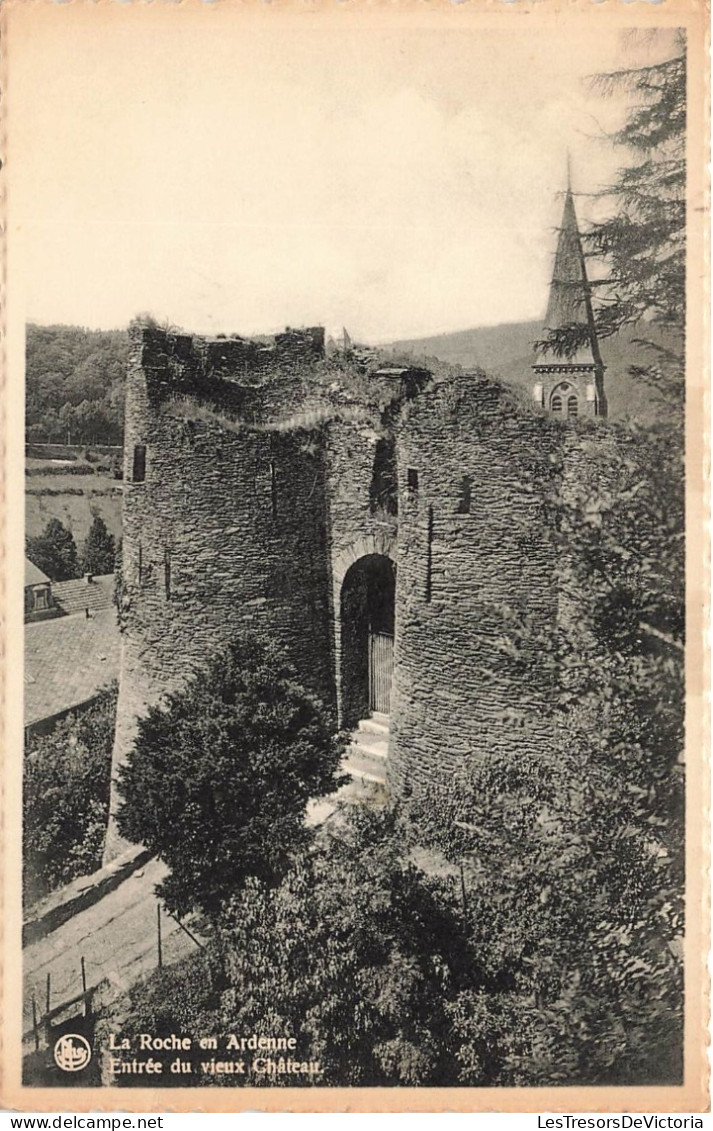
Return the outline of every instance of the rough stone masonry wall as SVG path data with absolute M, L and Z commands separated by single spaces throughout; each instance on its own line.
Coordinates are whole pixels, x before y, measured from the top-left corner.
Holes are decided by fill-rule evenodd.
M 555 632 L 557 605 L 553 553 L 545 528 L 545 499 L 561 432 L 539 414 L 519 405 L 510 392 L 480 376 L 462 376 L 437 385 L 406 407 L 398 432 L 399 515 L 395 666 L 391 713 L 390 781 L 393 788 L 426 788 L 437 774 L 452 774 L 487 751 L 498 750 L 517 758 L 519 752 L 537 753 L 555 737 L 546 707 L 551 677 L 538 669 L 536 652 L 519 653 L 519 625 L 527 623 L 527 634 Z
M 135 718 L 167 691 L 177 689 L 236 635 L 247 632 L 282 645 L 308 687 L 334 711 L 335 706 L 325 503 L 325 469 L 322 448 L 308 432 L 229 424 L 224 428 L 212 418 L 181 419 L 172 409 L 172 396 L 190 394 L 190 348 L 184 348 L 188 362 L 177 367 L 154 340 L 134 331 L 127 387 L 124 481 L 123 648 L 113 775 L 128 753 L 135 734 Z M 145 481 L 133 482 L 135 446 L 146 446 Z M 260 392 L 232 387 L 225 395 L 233 397 L 236 410 Z M 109 858 L 121 847 L 112 823 L 107 848 Z M 195 373 L 196 388 L 200 388 L 201 373 Z

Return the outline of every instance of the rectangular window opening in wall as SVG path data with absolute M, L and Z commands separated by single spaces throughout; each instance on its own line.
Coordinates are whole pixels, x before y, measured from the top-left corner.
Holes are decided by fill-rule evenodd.
M 419 479 L 418 470 L 413 468 L 407 468 L 407 488 L 410 494 L 415 495 L 417 494 L 419 486 Z
M 277 486 L 276 469 L 275 460 L 270 460 L 270 476 L 272 517 L 277 519 L 278 510 L 277 501 Z
M 166 599 L 170 599 L 171 595 L 171 555 L 169 549 L 164 549 L 164 570 L 165 592 Z
M 457 513 L 462 514 L 471 514 L 471 508 L 472 478 L 468 476 L 463 476 L 461 482 L 461 495 L 459 504 L 457 509 Z
M 138 550 L 138 561 L 137 566 L 138 580 L 138 584 L 141 585 L 143 580 L 143 568 L 142 547 L 139 543 Z
M 427 537 L 426 579 L 425 582 L 425 603 L 431 603 L 432 598 L 433 552 L 432 548 L 433 544 L 433 507 L 429 505 L 428 512 Z
M 145 482 L 146 464 L 146 445 L 135 445 L 133 455 L 133 466 L 132 479 L 134 483 Z

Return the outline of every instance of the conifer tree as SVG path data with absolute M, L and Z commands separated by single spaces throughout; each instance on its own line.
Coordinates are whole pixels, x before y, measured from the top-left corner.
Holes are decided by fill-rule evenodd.
M 115 540 L 109 532 L 103 519 L 98 514 L 94 519 L 83 547 L 82 554 L 82 567 L 84 572 L 101 576 L 112 573 L 115 567 L 116 549 Z
M 237 641 L 217 656 L 179 692 L 171 694 L 139 720 L 137 739 L 120 774 L 121 807 L 118 814 L 119 831 L 131 841 L 143 844 L 167 863 L 170 873 L 157 890 L 169 909 L 180 914 L 198 906 L 212 917 L 251 875 L 272 884 L 285 872 L 291 853 L 310 840 L 304 821 L 307 800 L 334 792 L 345 779 L 337 773 L 345 745 L 335 734 L 324 707 L 296 682 L 295 674 L 275 647 L 263 647 L 255 638 Z
M 605 267 L 602 277 L 591 282 L 596 330 L 600 340 L 616 334 L 625 326 L 636 326 L 640 334 L 637 343 L 648 353 L 647 363 L 630 367 L 631 374 L 647 383 L 670 403 L 682 405 L 684 390 L 686 180 L 685 146 L 686 126 L 686 69 L 685 42 L 678 40 L 676 53 L 659 63 L 597 76 L 591 81 L 605 95 L 623 91 L 631 95 L 631 104 L 622 127 L 608 138 L 629 156 L 614 182 L 599 195 L 612 205 L 606 219 L 592 224 L 582 235 L 585 254 Z M 584 323 L 575 323 L 550 332 L 547 340 L 539 344 L 559 356 L 571 355 L 589 340 L 589 327 Z
M 51 518 L 41 535 L 26 540 L 26 556 L 53 581 L 64 581 L 81 576 L 76 544 L 72 534 L 57 518 Z

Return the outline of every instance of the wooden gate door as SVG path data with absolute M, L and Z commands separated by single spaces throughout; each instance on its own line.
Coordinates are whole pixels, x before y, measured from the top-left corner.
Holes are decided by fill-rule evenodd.
M 369 637 L 369 710 L 380 712 L 388 715 L 390 711 L 390 697 L 393 668 L 393 636 L 388 634 L 372 632 Z

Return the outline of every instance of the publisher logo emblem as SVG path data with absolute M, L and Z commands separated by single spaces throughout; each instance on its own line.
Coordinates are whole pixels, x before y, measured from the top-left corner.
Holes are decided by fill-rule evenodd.
M 81 1071 L 89 1062 L 93 1053 L 90 1044 L 82 1035 L 74 1034 L 66 1034 L 56 1041 L 53 1052 L 55 1062 L 62 1071 L 71 1072 Z

